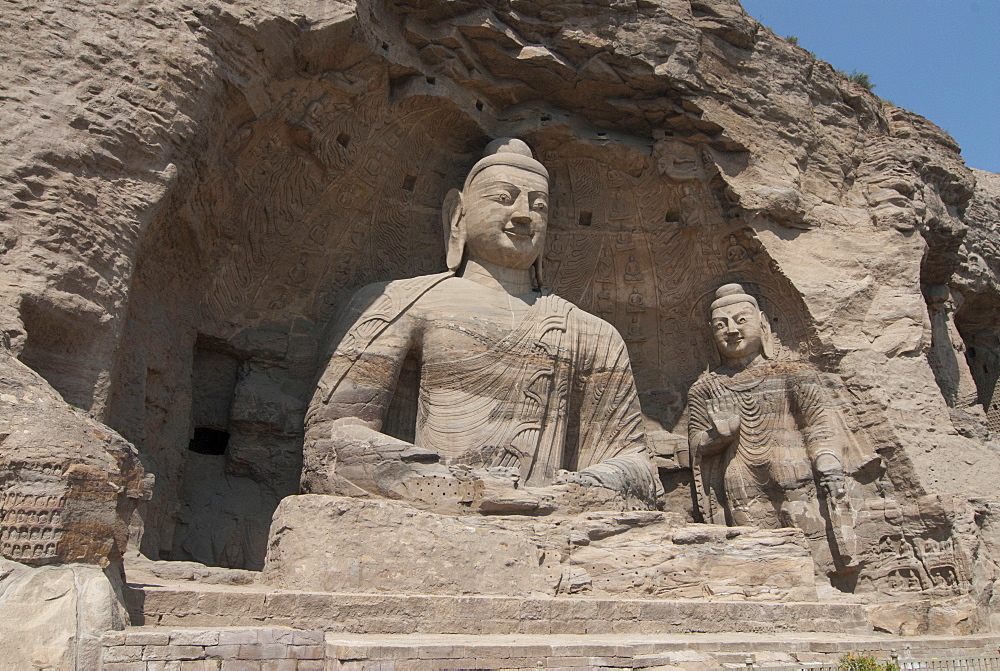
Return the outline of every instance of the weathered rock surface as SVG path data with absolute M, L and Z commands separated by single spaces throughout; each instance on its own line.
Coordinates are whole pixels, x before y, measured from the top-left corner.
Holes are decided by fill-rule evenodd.
M 0 347 L 0 647 L 3 651 L 2 668 L 97 669 L 101 635 L 106 630 L 124 628 L 128 621 L 122 599 L 122 560 L 128 538 L 130 517 L 140 499 L 148 497 L 151 484 L 144 474 L 135 449 L 113 430 L 72 407 L 37 374 Z
M 571 594 L 608 597 L 689 599 L 816 600 L 813 563 L 803 536 L 797 529 L 764 530 L 745 527 L 684 524 L 676 514 L 651 511 L 588 513 L 557 519 L 516 516 L 454 516 L 425 512 L 403 502 L 305 494 L 284 499 L 276 511 L 262 581 L 271 587 L 308 591 L 378 593 L 511 595 L 516 596 Z
M 403 503 L 317 495 L 286 497 L 276 510 L 263 577 L 268 584 L 287 589 L 333 592 L 377 592 L 425 594 L 529 594 L 545 592 L 544 573 L 540 566 L 540 554 L 530 539 L 488 519 L 473 517 L 460 518 L 421 511 Z
M 7 669 L 56 669 L 63 670 L 99 668 L 101 635 L 108 630 L 123 629 L 128 621 L 121 594 L 121 578 L 113 570 L 83 565 L 51 566 L 31 568 L 19 563 L 0 559 L 0 647 L 3 651 L 0 667 Z
M 734 0 L 645 0 L 636 5 L 570 3 L 326 2 L 167 2 L 144 6 L 53 2 L 0 9 L 5 59 L 0 120 L 0 330 L 7 348 L 52 385 L 32 395 L 53 407 L 60 396 L 134 443 L 157 484 L 134 529 L 147 556 L 259 568 L 272 512 L 282 498 L 298 492 L 304 410 L 323 360 L 332 313 L 352 291 L 365 284 L 443 269 L 438 206 L 491 136 L 522 136 L 553 175 L 548 267 L 553 290 L 617 326 L 628 345 L 648 434 L 661 457 L 672 511 L 690 511 L 689 476 L 679 456 L 686 389 L 713 362 L 710 336 L 700 325 L 711 292 L 722 281 L 740 282 L 756 295 L 774 324 L 783 356 L 816 364 L 854 434 L 881 456 L 886 476 L 872 482 L 910 509 L 926 496 L 941 496 L 946 519 L 936 543 L 952 534 L 978 553 L 973 590 L 989 603 L 996 565 L 982 537 L 1000 468 L 997 378 L 1000 373 L 999 178 L 964 167 L 956 143 L 929 121 L 883 102 L 749 19 Z M 29 412 L 22 393 L 0 427 L 6 482 L 30 489 L 75 483 L 109 503 L 130 487 L 117 437 L 67 407 L 59 417 Z M 69 543 L 86 557 L 112 556 L 124 548 L 120 518 L 100 520 L 99 548 Z M 20 465 L 76 462 L 79 480 Z M 4 361 L 3 383 L 22 379 L 20 364 Z
M 134 447 L 122 439 L 117 433 L 69 405 L 34 372 L 0 348 L 0 447 L 0 556 L 25 564 L 82 563 L 104 567 L 113 562 L 120 564 L 126 546 L 130 515 L 141 498 L 148 497 L 149 480 L 145 476 Z

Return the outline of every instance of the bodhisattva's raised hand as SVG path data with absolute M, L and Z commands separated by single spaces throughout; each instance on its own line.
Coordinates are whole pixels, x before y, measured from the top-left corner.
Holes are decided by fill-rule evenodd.
M 740 414 L 736 399 L 726 396 L 718 398 L 710 398 L 708 405 L 708 414 L 719 437 L 726 439 L 732 438 L 738 435 L 740 427 Z

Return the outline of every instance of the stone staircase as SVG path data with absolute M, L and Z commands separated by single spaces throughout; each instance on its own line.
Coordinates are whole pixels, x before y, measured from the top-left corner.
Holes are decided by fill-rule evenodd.
M 845 654 L 867 652 L 886 659 L 894 649 L 901 658 L 976 656 L 998 652 L 1000 635 L 897 637 L 873 632 L 860 603 L 831 603 L 533 597 L 394 595 L 280 591 L 254 584 L 202 584 L 191 581 L 172 581 L 159 584 L 131 584 L 125 595 L 134 627 L 106 634 L 102 642 L 102 669 L 109 671 L 147 671 L 172 669 L 285 670 L 353 669 L 358 670 L 596 668 L 610 669 L 659 668 L 709 669 L 746 666 L 749 657 L 756 665 L 837 662 Z
M 460 596 L 330 593 L 274 590 L 255 585 L 241 586 L 190 585 L 146 586 L 132 587 L 126 597 L 133 623 L 173 627 L 212 627 L 264 625 L 360 634 L 572 634 L 576 635 L 619 634 L 714 633 L 734 630 L 752 633 L 799 632 L 866 633 L 871 631 L 863 605 L 855 603 L 831 603 L 590 598 L 586 597 L 548 597 Z
M 748 660 L 755 665 L 783 665 L 838 662 L 846 653 L 866 653 L 885 660 L 894 652 L 902 659 L 936 659 L 959 656 L 974 657 L 998 651 L 1000 635 L 901 638 L 891 636 L 819 633 L 750 634 L 730 632 L 705 634 L 512 635 L 347 634 L 282 627 L 262 626 L 208 628 L 134 627 L 122 632 L 109 632 L 103 639 L 102 671 L 149 671 L 165 669 L 198 669 L 300 671 L 336 670 L 373 671 L 424 671 L 450 669 L 690 669 L 746 668 Z

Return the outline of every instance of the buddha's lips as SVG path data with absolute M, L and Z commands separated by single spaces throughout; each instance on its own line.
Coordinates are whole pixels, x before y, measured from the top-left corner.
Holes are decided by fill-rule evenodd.
M 516 229 L 511 228 L 507 228 L 503 230 L 505 233 L 514 237 L 526 239 L 530 239 L 534 236 L 530 231 L 526 232 L 521 232 Z

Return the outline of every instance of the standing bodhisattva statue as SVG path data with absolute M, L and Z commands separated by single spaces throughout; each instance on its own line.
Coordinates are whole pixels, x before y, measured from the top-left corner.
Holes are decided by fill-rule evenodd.
M 771 341 L 770 327 L 755 298 L 747 294 L 739 283 L 720 286 L 711 305 L 710 326 L 723 363 L 713 371 L 704 373 L 689 390 L 689 444 L 699 505 L 706 522 L 772 528 L 798 526 L 814 541 L 828 541 L 832 554 L 847 564 L 851 555 L 849 522 L 842 521 L 845 490 L 844 457 L 840 427 L 815 371 L 805 364 L 769 360 Z M 830 518 L 833 538 L 829 537 L 823 512 Z M 817 492 L 826 509 L 821 512 Z
M 544 512 L 576 505 L 654 508 L 660 485 L 645 445 L 638 399 L 625 345 L 613 326 L 542 289 L 541 263 L 548 216 L 548 173 L 522 140 L 502 139 L 489 144 L 485 157 L 472 168 L 461 191 L 448 192 L 443 210 L 449 272 L 370 285 L 356 293 L 342 318 L 336 349 L 323 373 L 307 414 L 302 485 L 306 493 L 393 497 L 436 508 L 494 512 Z

